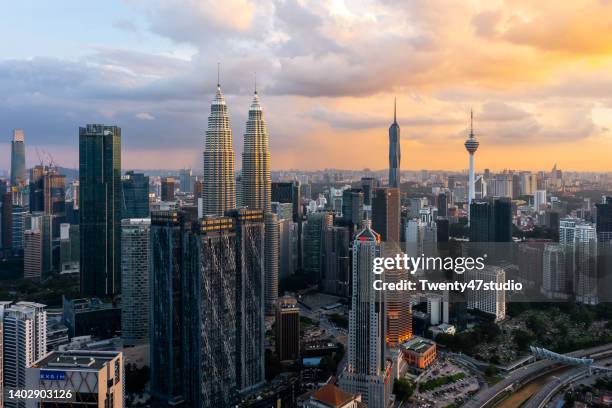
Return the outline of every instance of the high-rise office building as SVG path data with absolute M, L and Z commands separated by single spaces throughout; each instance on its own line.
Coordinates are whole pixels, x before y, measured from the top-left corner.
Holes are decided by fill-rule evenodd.
M 598 277 L 599 283 L 600 301 L 604 302 L 612 300 L 612 196 L 604 196 L 601 203 L 596 204 L 597 211 L 596 224 L 596 228 L 598 244 Z
M 306 225 L 304 226 L 303 241 L 303 265 L 304 273 L 312 275 L 321 278 L 321 271 L 322 261 L 321 256 L 323 245 L 323 238 L 325 229 L 333 224 L 333 217 L 331 213 L 321 212 L 317 213 L 312 213 L 308 215 Z
M 23 129 L 13 129 L 13 136 L 11 144 L 11 186 L 25 185 L 26 177 L 25 152 L 25 139 Z
M 267 213 L 264 215 L 265 229 L 265 251 L 264 255 L 265 267 L 265 314 L 272 317 L 275 313 L 276 304 L 278 297 L 279 274 L 280 254 L 280 221 L 277 215 L 272 213 Z
M 495 321 L 499 321 L 505 319 L 506 309 L 506 299 L 504 290 L 486 290 L 482 288 L 477 288 L 467 291 L 467 308 L 477 310 L 494 316 Z M 483 270 L 475 269 L 469 270 L 465 272 L 466 277 L 466 281 L 475 281 L 492 282 L 497 285 L 502 285 L 506 280 L 506 274 L 504 269 L 497 266 L 487 265 Z
M 208 215 L 224 215 L 225 211 L 236 208 L 236 195 L 234 165 L 234 154 L 232 142 L 232 135 L 227 106 L 219 83 L 217 83 L 216 95 L 211 105 L 211 112 L 208 118 L 208 126 L 205 137 L 205 142 L 203 154 L 203 180 L 204 184 L 203 199 L 203 214 Z
M 293 221 L 296 222 L 300 221 L 302 217 L 301 194 L 301 185 L 299 181 L 293 181 L 291 182 L 275 182 L 271 183 L 271 199 L 273 202 L 286 203 L 292 203 L 293 207 Z
M 150 219 L 123 219 L 121 226 L 121 291 L 122 295 L 121 314 L 121 333 L 124 345 L 132 346 L 148 342 L 149 314 L 149 251 Z
M 121 261 L 120 257 L 121 181 L 121 129 L 116 126 L 107 126 L 99 124 L 89 124 L 85 127 L 79 128 L 79 175 L 80 195 L 79 199 L 80 237 L 81 292 L 85 295 L 98 296 L 107 296 L 119 293 L 121 282 L 120 275 Z
M 475 198 L 475 177 L 474 160 L 474 156 L 479 146 L 479 142 L 476 140 L 475 135 L 473 129 L 473 112 L 470 112 L 470 130 L 469 137 L 465 143 L 465 147 L 469 154 L 469 165 L 468 188 L 468 206 L 470 206 L 472 202 Z M 468 221 L 470 222 L 471 213 L 467 213 L 469 214 Z
M 184 386 L 185 382 L 183 358 L 184 320 L 185 314 L 183 308 L 183 283 L 184 279 L 183 264 L 183 238 L 185 227 L 185 214 L 177 211 L 154 211 L 151 215 L 150 240 L 150 269 L 149 273 L 150 285 L 150 333 L 151 394 L 156 398 L 170 405 L 175 405 L 184 401 Z
M 4 389 L 26 389 L 26 368 L 46 354 L 47 347 L 46 343 L 47 339 L 46 327 L 47 321 L 45 305 L 27 302 L 20 302 L 14 305 L 5 305 L 3 319 L 2 317 L 4 350 L 3 357 L 4 385 Z M 8 408 L 26 408 L 24 399 L 18 401 L 5 399 L 4 406 Z
M 568 299 L 570 284 L 567 274 L 565 250 L 561 244 L 545 244 L 543 255 L 543 264 L 542 285 L 540 289 L 541 293 L 548 299 Z
M 322 288 L 325 292 L 340 296 L 349 296 L 350 264 L 350 247 L 351 231 L 346 227 L 329 225 L 325 228 L 324 232 L 322 253 L 323 257 L 322 264 L 322 274 L 320 284 Z
M 352 230 L 360 227 L 364 216 L 364 194 L 362 190 L 358 189 L 345 189 L 342 194 L 342 216 L 345 223 L 350 226 Z
M 10 189 L 7 189 L 0 193 L 0 240 L 1 244 L 0 247 L 5 255 L 4 256 L 10 255 L 12 251 L 13 235 L 13 228 L 12 224 L 13 216 L 13 206 L 12 193 Z
M 400 192 L 398 188 L 379 188 L 375 190 L 372 202 L 372 228 L 380 234 L 382 240 L 386 242 L 400 242 L 400 216 L 401 212 L 400 197 Z
M 189 193 L 193 192 L 193 188 L 194 180 L 192 173 L 192 169 L 190 168 L 180 169 L 179 175 L 180 187 L 180 191 L 185 193 Z
M 26 230 L 24 233 L 24 278 L 40 280 L 43 272 L 43 265 L 42 254 L 43 250 L 42 239 L 42 235 L 40 230 Z
M 21 204 L 17 204 L 13 203 L 11 210 L 11 220 L 10 224 L 11 228 L 11 249 L 13 253 L 18 255 L 23 253 L 23 239 L 25 227 L 26 217 L 28 213 L 28 207 Z
M 236 236 L 236 275 L 237 279 L 236 290 L 237 347 L 236 352 L 236 368 L 237 384 L 239 392 L 246 392 L 259 386 L 265 381 L 264 370 L 264 341 L 265 329 L 264 306 L 264 249 L 264 220 L 261 210 L 245 209 L 238 209 L 229 211 L 225 214 L 233 219 Z
M 574 241 L 574 290 L 575 300 L 580 303 L 595 305 L 599 303 L 598 294 L 597 255 L 597 238 L 596 229 L 593 224 L 584 222 L 575 226 Z
M 36 212 L 28 216 L 29 222 L 27 228 L 34 231 L 38 231 L 40 236 L 41 248 L 41 254 L 40 254 L 42 266 L 42 275 L 48 275 L 53 269 L 53 238 L 52 234 L 54 227 L 55 216 L 46 214 L 41 212 Z M 23 237 L 25 238 L 25 231 Z M 24 241 L 24 248 L 25 246 L 25 240 Z
M 372 198 L 374 194 L 374 190 L 380 187 L 380 182 L 378 179 L 370 177 L 363 177 L 361 180 L 361 188 L 363 192 L 364 196 L 364 206 L 371 206 Z
M 255 90 L 252 102 L 249 110 L 244 137 L 244 148 L 242 156 L 242 205 L 250 208 L 263 210 L 265 214 L 270 211 L 271 195 L 270 154 L 268 147 L 268 131 L 263 115 L 263 111 L 259 101 L 257 90 Z
M 57 402 L 60 400 L 43 400 L 34 398 L 28 400 L 26 408 L 54 408 L 59 406 L 80 407 L 87 407 L 124 408 L 124 400 L 125 376 L 124 370 L 123 353 L 119 351 L 104 351 L 77 350 L 73 351 L 55 351 L 38 360 L 26 369 L 26 381 L 28 389 L 45 390 L 63 390 L 74 395 L 68 402 Z
M 390 347 L 397 347 L 403 342 L 412 338 L 412 310 L 411 297 L 399 291 L 388 291 L 385 295 L 385 336 L 386 344 Z M 384 272 L 386 282 L 399 284 L 403 279 L 409 279 L 409 273 L 404 269 L 389 269 Z M 393 244 L 387 248 L 381 250 L 383 256 L 395 257 L 397 255 L 402 253 Z
M 369 221 L 364 221 L 364 229 L 356 235 L 353 245 L 352 288 L 351 308 L 349 314 L 348 359 L 346 367 L 340 379 L 340 386 L 345 390 L 355 394 L 360 393 L 368 407 L 375 408 L 384 408 L 388 406 L 392 383 L 391 376 L 391 363 L 385 359 L 385 348 L 386 319 L 385 312 L 384 291 L 373 290 L 373 280 L 380 277 L 372 273 L 373 259 L 381 255 L 381 236 L 372 230 L 369 225 Z
M 161 201 L 172 202 L 175 198 L 175 179 L 172 177 L 163 177 L 161 180 Z
M 143 173 L 135 173 L 132 171 L 128 171 L 121 179 L 123 197 L 123 201 L 121 219 L 131 219 L 148 218 L 150 214 L 149 207 L 149 177 L 144 175 Z
M 278 299 L 276 310 L 276 353 L 281 361 L 293 361 L 298 359 L 300 355 L 300 316 L 299 307 L 296 299 L 288 296 Z
M 396 107 L 396 101 L 394 101 L 394 120 L 389 129 L 389 187 L 399 189 L 401 180 L 400 169 L 401 156 L 400 139 L 400 128 L 397 122 Z
M 512 242 L 512 209 L 510 200 L 506 197 L 483 201 L 474 201 L 470 206 L 470 242 Z
M 5 301 L 0 301 L 0 407 L 4 407 L 4 374 L 3 370 L 4 364 L 4 342 L 3 338 L 4 334 L 4 325 L 3 321 L 4 317 L 4 309 L 10 306 L 11 302 Z
M 534 194 L 534 210 L 536 211 L 540 211 L 545 210 L 546 205 L 547 203 L 546 194 L 546 190 L 537 190 Z
M 48 170 L 48 168 L 42 164 L 34 166 L 30 169 L 29 186 L 29 207 L 30 211 L 35 212 L 41 212 L 45 210 L 44 205 L 44 176 Z
M 195 223 L 185 239 L 184 264 L 184 308 L 185 312 L 183 361 L 185 365 L 184 376 L 187 405 L 195 407 L 230 407 L 235 403 L 237 384 L 237 343 L 238 318 L 237 307 L 239 279 L 237 269 L 240 259 L 236 252 L 239 247 L 236 242 L 237 235 L 234 226 L 234 219 L 227 217 L 206 217 Z

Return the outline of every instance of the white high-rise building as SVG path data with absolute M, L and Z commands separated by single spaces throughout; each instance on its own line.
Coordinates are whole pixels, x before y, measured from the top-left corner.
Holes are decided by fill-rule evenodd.
M 541 293 L 550 299 L 568 299 L 568 285 L 569 281 L 567 275 L 565 251 L 563 246 L 559 244 L 546 244 L 544 248 L 543 257 L 543 273 Z
M 479 143 L 476 139 L 473 130 L 473 112 L 470 112 L 470 133 L 468 138 L 465 143 L 465 147 L 469 154 L 469 165 L 468 188 L 468 222 L 469 220 L 469 206 L 475 198 L 475 180 L 474 157 L 475 153 L 479 147 Z
M 564 250 L 565 254 L 566 273 L 568 277 L 573 283 L 573 293 L 577 302 L 588 304 L 598 304 L 597 271 L 597 235 L 595 225 L 576 218 L 565 218 L 560 220 L 559 235 L 559 241 Z
M 537 175 L 533 173 L 522 173 L 520 181 L 520 195 L 532 195 L 536 193 L 537 187 Z
M 374 279 L 384 279 L 384 275 L 375 275 L 372 270 L 373 259 L 381 255 L 381 240 L 380 235 L 373 231 L 369 225 L 369 221 L 365 221 L 363 230 L 356 235 L 353 245 L 352 288 L 352 304 L 349 316 L 348 361 L 340 380 L 340 387 L 353 394 L 361 394 L 365 403 L 371 408 L 384 408 L 388 406 L 393 381 L 391 380 L 392 364 L 385 358 L 385 318 L 386 314 L 385 309 L 384 291 L 373 290 L 373 283 Z
M 4 389 L 26 389 L 26 368 L 34 362 L 46 355 L 47 320 L 45 306 L 41 304 L 28 302 L 20 302 L 16 304 L 4 307 L 2 322 L 3 330 Z M 4 401 L 5 408 L 25 408 L 25 401 L 9 401 Z
M 574 243 L 574 292 L 576 301 L 582 303 L 594 305 L 598 304 L 597 275 L 597 237 L 595 225 L 591 223 L 580 223 L 576 228 Z
M 480 289 L 469 290 L 467 293 L 467 308 L 481 311 L 495 316 L 495 321 L 500 321 L 504 319 L 506 313 L 505 290 L 486 290 L 481 287 Z M 465 276 L 466 282 L 474 281 L 477 286 L 479 281 L 483 281 L 484 283 L 503 284 L 506 280 L 505 270 L 501 267 L 488 265 L 483 270 L 474 269 L 466 271 Z
M 224 215 L 225 211 L 236 208 L 236 193 L 234 167 L 234 154 L 232 140 L 232 132 L 226 103 L 218 82 L 215 97 L 211 105 L 211 112 L 208 118 L 208 127 L 206 132 L 203 156 L 203 215 Z
M 537 190 L 534 195 L 534 209 L 535 211 L 539 211 L 544 210 L 547 203 L 547 201 L 546 190 Z
M 121 320 L 122 338 L 125 345 L 132 346 L 148 342 L 149 310 L 149 250 L 150 218 L 142 219 L 123 219 L 121 225 L 121 261 L 122 299 Z
M 243 205 L 249 208 L 260 209 L 266 213 L 270 211 L 271 199 L 270 152 L 268 146 L 268 131 L 263 115 L 263 111 L 259 101 L 257 90 L 255 90 L 253 99 L 249 110 L 244 137 L 244 150 L 242 156 L 242 195 Z

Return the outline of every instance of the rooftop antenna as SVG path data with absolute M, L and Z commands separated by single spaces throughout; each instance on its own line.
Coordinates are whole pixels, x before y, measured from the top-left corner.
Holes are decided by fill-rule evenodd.
M 254 74 L 254 93 L 257 94 L 257 75 L 255 71 Z
M 394 97 L 394 123 L 397 123 L 396 116 L 396 97 Z
M 218 76 L 217 87 L 220 87 L 220 62 L 218 62 L 217 65 Z
M 473 109 L 470 109 L 470 138 L 472 138 L 474 137 L 473 126 Z

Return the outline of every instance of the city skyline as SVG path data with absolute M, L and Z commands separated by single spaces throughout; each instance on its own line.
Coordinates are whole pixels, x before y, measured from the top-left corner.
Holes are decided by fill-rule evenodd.
M 221 77 L 230 109 L 236 154 L 241 153 L 254 72 L 258 73 L 259 90 L 266 102 L 273 169 L 316 169 L 328 167 L 385 169 L 386 129 L 391 118 L 394 96 L 398 97 L 398 122 L 402 129 L 403 169 L 466 169 L 461 144 L 467 135 L 469 111 L 473 107 L 482 146 L 477 168 L 549 169 L 556 162 L 566 170 L 612 171 L 606 156 L 612 145 L 608 129 L 612 126 L 609 30 L 602 16 L 609 15 L 612 5 L 604 2 L 565 2 L 562 7 L 546 3 L 536 7 L 526 3 L 448 3 L 398 5 L 366 1 L 348 4 L 340 0 L 324 3 L 290 1 L 255 3 L 237 0 L 218 5 L 188 2 L 179 7 L 171 1 L 148 4 L 114 1 L 90 9 L 68 0 L 62 10 L 31 2 L 8 5 L 12 18 L 0 32 L 20 39 L 20 46 L 2 44 L 0 107 L 0 157 L 9 156 L 11 129 L 24 128 L 27 146 L 37 146 L 52 153 L 61 166 L 77 167 L 76 133 L 80 123 L 110 123 L 124 130 L 124 168 L 158 168 L 162 151 L 166 168 L 202 167 L 196 150 L 206 126 L 207 106 L 214 91 L 217 62 L 221 62 Z M 90 13 L 107 16 L 111 24 L 98 30 L 85 30 Z M 37 161 L 35 151 L 28 149 L 28 166 Z M 433 12 L 441 7 L 446 11 L 443 16 Z M 304 35 L 312 27 L 312 36 Z

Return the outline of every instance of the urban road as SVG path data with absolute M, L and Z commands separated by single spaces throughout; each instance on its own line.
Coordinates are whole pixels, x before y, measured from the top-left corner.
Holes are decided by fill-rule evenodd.
M 553 370 L 563 366 L 563 365 L 557 362 L 548 360 L 540 360 L 523 367 L 514 370 L 505 378 L 498 383 L 474 395 L 464 406 L 467 408 L 486 408 L 493 407 L 500 402 L 511 393 L 516 391 L 523 386 L 539 377 L 548 373 Z M 572 352 L 566 354 L 567 356 L 581 358 L 608 351 L 612 352 L 612 344 Z M 543 392 L 540 398 L 545 397 L 547 394 Z M 533 397 L 536 397 L 541 394 L 539 392 Z M 539 404 L 534 406 L 541 406 Z

